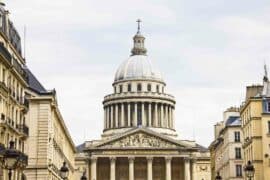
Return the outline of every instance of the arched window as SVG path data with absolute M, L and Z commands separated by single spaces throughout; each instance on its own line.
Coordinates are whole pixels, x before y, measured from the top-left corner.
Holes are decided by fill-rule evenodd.
M 151 91 L 151 84 L 148 84 L 147 86 L 147 90 L 150 91 Z
M 131 92 L 131 84 L 128 84 L 128 92 Z
M 137 87 L 137 91 L 141 91 L 142 89 L 142 88 L 141 84 L 138 84 Z

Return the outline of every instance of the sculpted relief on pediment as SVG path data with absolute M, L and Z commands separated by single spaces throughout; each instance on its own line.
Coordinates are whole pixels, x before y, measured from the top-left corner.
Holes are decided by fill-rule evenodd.
M 172 143 L 161 139 L 154 136 L 149 135 L 144 133 L 138 133 L 125 137 L 124 137 L 115 141 L 109 142 L 109 143 L 102 146 L 102 147 L 111 148 L 152 148 L 174 148 L 178 146 Z

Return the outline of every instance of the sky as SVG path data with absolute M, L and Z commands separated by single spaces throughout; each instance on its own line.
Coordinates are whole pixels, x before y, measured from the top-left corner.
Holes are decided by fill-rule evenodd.
M 245 86 L 262 83 L 264 62 L 270 66 L 270 0 L 264 0 L 257 1 L 251 0 L 221 0 L 217 1 L 209 0 L 116 0 L 112 1 L 98 0 L 59 0 L 55 1 L 41 0 L 5 0 L 6 7 L 10 12 L 10 16 L 21 36 L 26 25 L 26 57 L 27 65 L 45 87 L 47 89 L 56 89 L 57 93 L 58 105 L 75 144 L 80 144 L 87 140 L 99 139 L 103 129 L 103 110 L 102 101 L 104 96 L 113 92 L 112 84 L 114 79 L 114 75 L 119 65 L 130 56 L 130 51 L 132 47 L 132 38 L 136 31 L 136 22 L 138 18 L 142 19 L 142 32 L 146 38 L 146 46 L 149 58 L 160 69 L 167 84 L 166 92 L 175 96 L 176 100 L 176 128 L 180 139 L 196 140 L 200 144 L 208 147 L 213 139 L 213 125 L 219 121 L 223 120 L 223 111 L 232 106 L 239 106 L 244 101 L 245 93 Z

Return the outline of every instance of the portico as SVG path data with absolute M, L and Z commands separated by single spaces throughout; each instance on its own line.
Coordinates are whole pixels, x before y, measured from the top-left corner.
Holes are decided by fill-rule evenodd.
M 112 180 L 118 179 L 127 180 L 134 180 L 145 179 L 150 180 L 161 179 L 165 178 L 167 180 L 181 180 L 179 179 L 187 180 L 191 180 L 192 169 L 189 167 L 193 166 L 190 158 L 178 156 L 145 156 L 139 155 L 137 156 L 119 155 L 117 156 L 96 156 L 93 158 L 91 158 L 91 180 L 107 179 Z M 127 171 L 118 171 L 124 168 Z M 104 178 L 105 173 L 107 176 L 107 178 Z

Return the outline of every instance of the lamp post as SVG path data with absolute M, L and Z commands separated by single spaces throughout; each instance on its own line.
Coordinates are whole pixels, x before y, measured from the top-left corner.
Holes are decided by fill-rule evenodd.
M 86 173 L 86 171 L 84 171 L 82 177 L 81 175 L 81 180 L 87 180 Z
M 255 173 L 255 169 L 252 163 L 250 162 L 252 161 L 248 161 L 248 162 L 244 169 L 246 176 L 246 178 L 247 176 L 249 180 L 253 180 L 251 179 L 253 178 Z
M 9 180 L 11 180 L 12 176 L 12 170 L 16 169 L 18 165 L 18 163 L 20 159 L 21 153 L 15 149 L 14 145 L 15 145 L 14 141 L 10 141 L 10 147 L 7 149 L 3 151 L 3 167 L 9 171 L 8 174 Z
M 222 177 L 221 177 L 219 172 L 217 172 L 217 174 L 215 178 L 215 180 L 222 180 Z
M 63 162 L 63 165 L 60 170 L 60 174 L 61 178 L 64 178 L 62 179 L 66 180 L 68 179 L 69 171 L 68 166 L 67 168 L 66 162 Z

